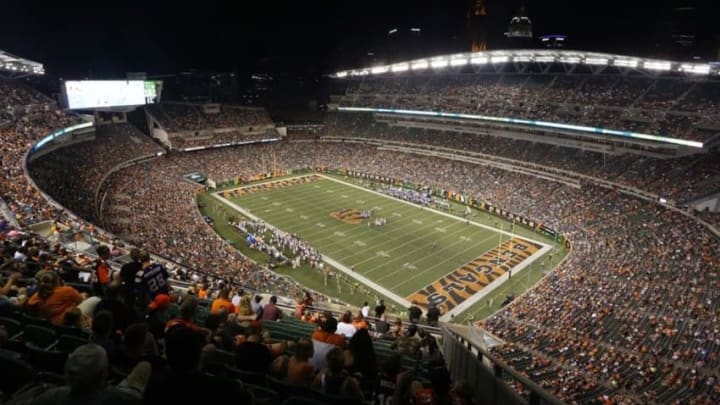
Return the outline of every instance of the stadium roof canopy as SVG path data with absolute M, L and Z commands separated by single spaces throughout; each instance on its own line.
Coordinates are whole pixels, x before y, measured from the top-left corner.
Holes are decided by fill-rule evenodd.
M 388 65 L 373 66 L 342 71 L 332 74 L 331 77 L 341 78 L 371 75 L 394 74 L 399 74 L 416 71 L 435 71 L 440 72 L 467 67 L 478 69 L 489 66 L 499 72 L 509 65 L 514 66 L 519 73 L 523 72 L 527 67 L 534 64 L 540 66 L 543 71 L 549 70 L 551 65 L 560 64 L 565 65 L 567 73 L 572 73 L 577 66 L 586 66 L 594 73 L 600 73 L 609 68 L 619 69 L 623 71 L 637 71 L 649 74 L 656 74 L 667 72 L 697 76 L 720 76 L 720 63 L 703 63 L 681 62 L 602 53 L 567 50 L 558 50 L 530 49 L 528 50 L 501 50 L 443 55 L 395 63 Z
M 19 57 L 1 50 L 0 51 L 0 71 L 13 77 L 28 75 L 42 75 L 45 73 L 43 64 Z

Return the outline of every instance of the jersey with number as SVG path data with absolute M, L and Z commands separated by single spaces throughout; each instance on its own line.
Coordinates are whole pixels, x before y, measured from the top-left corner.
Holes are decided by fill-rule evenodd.
M 383 371 L 379 376 L 375 390 L 375 405 L 392 405 L 392 401 L 396 386 L 397 375 L 389 375 Z
M 136 276 L 135 281 L 136 286 L 139 286 L 142 292 L 148 295 L 151 300 L 158 294 L 169 294 L 168 280 L 169 276 L 167 271 L 161 264 L 153 264 L 147 269 L 139 271 Z

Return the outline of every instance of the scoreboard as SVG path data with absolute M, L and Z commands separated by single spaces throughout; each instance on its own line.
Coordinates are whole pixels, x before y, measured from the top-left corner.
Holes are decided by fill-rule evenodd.
M 82 81 L 65 81 L 62 89 L 68 109 L 93 109 L 119 107 L 136 106 L 155 103 L 157 99 L 157 83 L 153 81 L 139 80 L 86 80 Z

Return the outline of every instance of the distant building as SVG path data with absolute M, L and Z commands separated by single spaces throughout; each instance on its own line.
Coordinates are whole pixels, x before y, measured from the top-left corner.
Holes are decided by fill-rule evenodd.
M 541 46 L 545 48 L 565 48 L 567 45 L 567 36 L 562 34 L 551 34 L 549 35 L 544 35 L 539 38 Z
M 487 33 L 488 19 L 485 0 L 471 0 L 468 10 L 466 20 L 466 24 L 471 43 L 471 52 L 477 52 L 487 50 Z
M 512 18 L 508 27 L 508 31 L 504 33 L 507 38 L 507 48 L 529 48 L 537 46 L 532 42 L 533 34 L 532 22 L 527 13 L 527 9 L 524 3 L 523 3 L 516 14 Z

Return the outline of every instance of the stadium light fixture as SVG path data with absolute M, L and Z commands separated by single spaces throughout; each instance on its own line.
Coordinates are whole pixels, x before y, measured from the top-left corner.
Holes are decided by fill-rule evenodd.
M 551 63 L 555 62 L 556 58 L 553 56 L 539 56 L 535 57 L 535 62 L 542 63 Z
M 580 63 L 580 58 L 576 56 L 570 56 L 566 57 L 561 57 L 559 62 L 571 64 L 576 64 Z
M 410 31 L 413 32 L 421 32 L 421 29 L 419 28 L 410 28 Z
M 430 64 L 432 68 L 438 69 L 439 68 L 443 68 L 448 66 L 448 60 L 443 58 L 443 59 L 432 60 Z
M 391 67 L 391 71 L 394 72 L 403 72 L 408 70 L 409 68 L 409 64 L 407 63 L 399 63 L 401 64 L 392 65 Z
M 518 55 L 513 57 L 513 61 L 516 62 L 530 62 L 532 61 L 532 57 L 528 55 Z
M 385 73 L 389 70 L 388 66 L 378 66 L 371 68 L 371 73 L 374 74 L 380 74 Z
M 606 58 L 592 57 L 587 57 L 585 60 L 585 64 L 592 65 L 599 65 L 604 66 L 608 64 L 608 59 Z
M 704 64 L 682 64 L 680 68 L 681 71 L 689 73 L 698 74 L 709 74 L 710 72 L 710 65 Z
M 340 71 L 342 72 L 339 72 L 335 75 L 339 78 L 343 78 L 346 77 L 348 73 L 345 71 Z
M 462 59 L 451 59 L 450 64 L 450 66 L 460 66 L 464 65 L 468 63 L 468 60 L 464 58 Z
M 636 68 L 638 65 L 638 60 L 628 59 L 615 59 L 613 62 L 614 66 L 627 67 L 632 68 Z
M 659 71 L 670 71 L 671 69 L 671 64 L 670 62 L 662 61 L 646 61 L 642 64 L 645 69 Z
M 429 65 L 427 61 L 428 60 L 420 60 L 412 62 L 411 67 L 412 70 L 418 70 L 427 69 Z
M 388 35 L 391 35 L 397 32 L 399 30 L 396 28 L 394 28 L 388 31 Z
M 507 56 L 501 55 L 503 56 L 493 56 L 490 58 L 490 62 L 493 63 L 505 63 L 509 61 L 509 57 Z
M 488 58 L 485 56 L 475 56 L 470 59 L 470 63 L 474 65 L 488 64 Z

